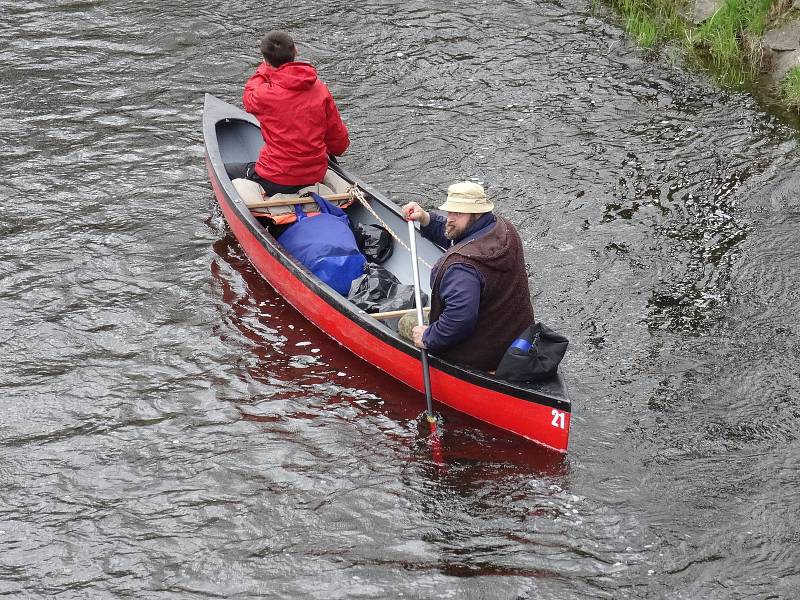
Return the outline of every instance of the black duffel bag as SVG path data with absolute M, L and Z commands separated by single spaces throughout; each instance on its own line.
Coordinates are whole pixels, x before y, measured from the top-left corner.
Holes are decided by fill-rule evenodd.
M 567 350 L 569 340 L 541 323 L 535 323 L 527 328 L 512 344 L 506 351 L 496 371 L 496 377 L 515 382 L 530 382 L 539 381 L 551 378 L 556 375 L 558 366 Z

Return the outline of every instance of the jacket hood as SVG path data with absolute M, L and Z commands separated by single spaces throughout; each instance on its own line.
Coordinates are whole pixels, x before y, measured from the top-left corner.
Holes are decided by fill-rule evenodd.
M 311 64 L 296 62 L 289 62 L 272 71 L 270 78 L 272 83 L 286 89 L 295 90 L 302 90 L 307 89 L 313 86 L 317 79 L 317 73 L 315 68 Z
M 510 223 L 489 213 L 477 221 L 474 229 L 467 234 L 454 250 L 463 256 L 480 263 L 493 270 L 505 272 L 516 268 L 518 257 L 510 250 L 515 247 Z M 481 223 L 485 218 L 487 222 Z

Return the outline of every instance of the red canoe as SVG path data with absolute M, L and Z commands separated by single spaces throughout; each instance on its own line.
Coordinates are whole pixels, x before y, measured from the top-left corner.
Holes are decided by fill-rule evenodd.
M 255 161 L 263 142 L 257 120 L 239 108 L 206 93 L 203 115 L 203 128 L 208 174 L 218 202 L 230 228 L 253 265 L 271 286 L 312 323 L 357 356 L 418 391 L 424 391 L 419 350 L 399 336 L 394 330 L 357 307 L 294 260 L 275 239 L 268 228 L 252 214 L 226 172 L 225 164 Z M 459 366 L 430 355 L 430 376 L 433 399 L 456 410 L 560 452 L 567 451 L 570 426 L 571 403 L 560 375 L 551 381 L 522 385 L 500 380 L 488 373 Z M 332 162 L 324 182 L 336 193 L 344 193 L 354 185 L 358 186 L 372 211 L 357 202 L 346 210 L 353 223 L 376 223 L 378 215 L 407 245 L 408 231 L 398 206 Z M 383 265 L 403 283 L 413 283 L 410 255 L 396 242 L 394 255 Z M 441 248 L 418 236 L 416 242 L 420 260 L 432 265 L 443 252 Z M 430 272 L 428 265 L 420 264 L 420 277 L 426 288 Z

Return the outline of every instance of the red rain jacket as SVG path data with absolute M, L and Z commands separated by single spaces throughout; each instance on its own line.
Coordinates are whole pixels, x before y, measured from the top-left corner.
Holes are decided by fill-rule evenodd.
M 246 84 L 243 96 L 243 105 L 247 111 L 258 118 L 265 144 L 260 153 L 255 169 L 256 173 L 263 178 L 280 185 L 300 185 L 321 182 L 327 170 L 328 154 L 341 155 L 349 147 L 349 135 L 330 92 L 324 83 L 318 79 L 316 69 L 308 63 L 289 62 L 276 69 L 263 62 Z

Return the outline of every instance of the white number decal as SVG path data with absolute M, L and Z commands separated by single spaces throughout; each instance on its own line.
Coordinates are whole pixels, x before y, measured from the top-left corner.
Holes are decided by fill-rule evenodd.
M 553 415 L 552 424 L 554 427 L 558 427 L 564 430 L 565 424 L 565 418 L 564 413 L 555 409 L 552 409 L 551 414 Z

